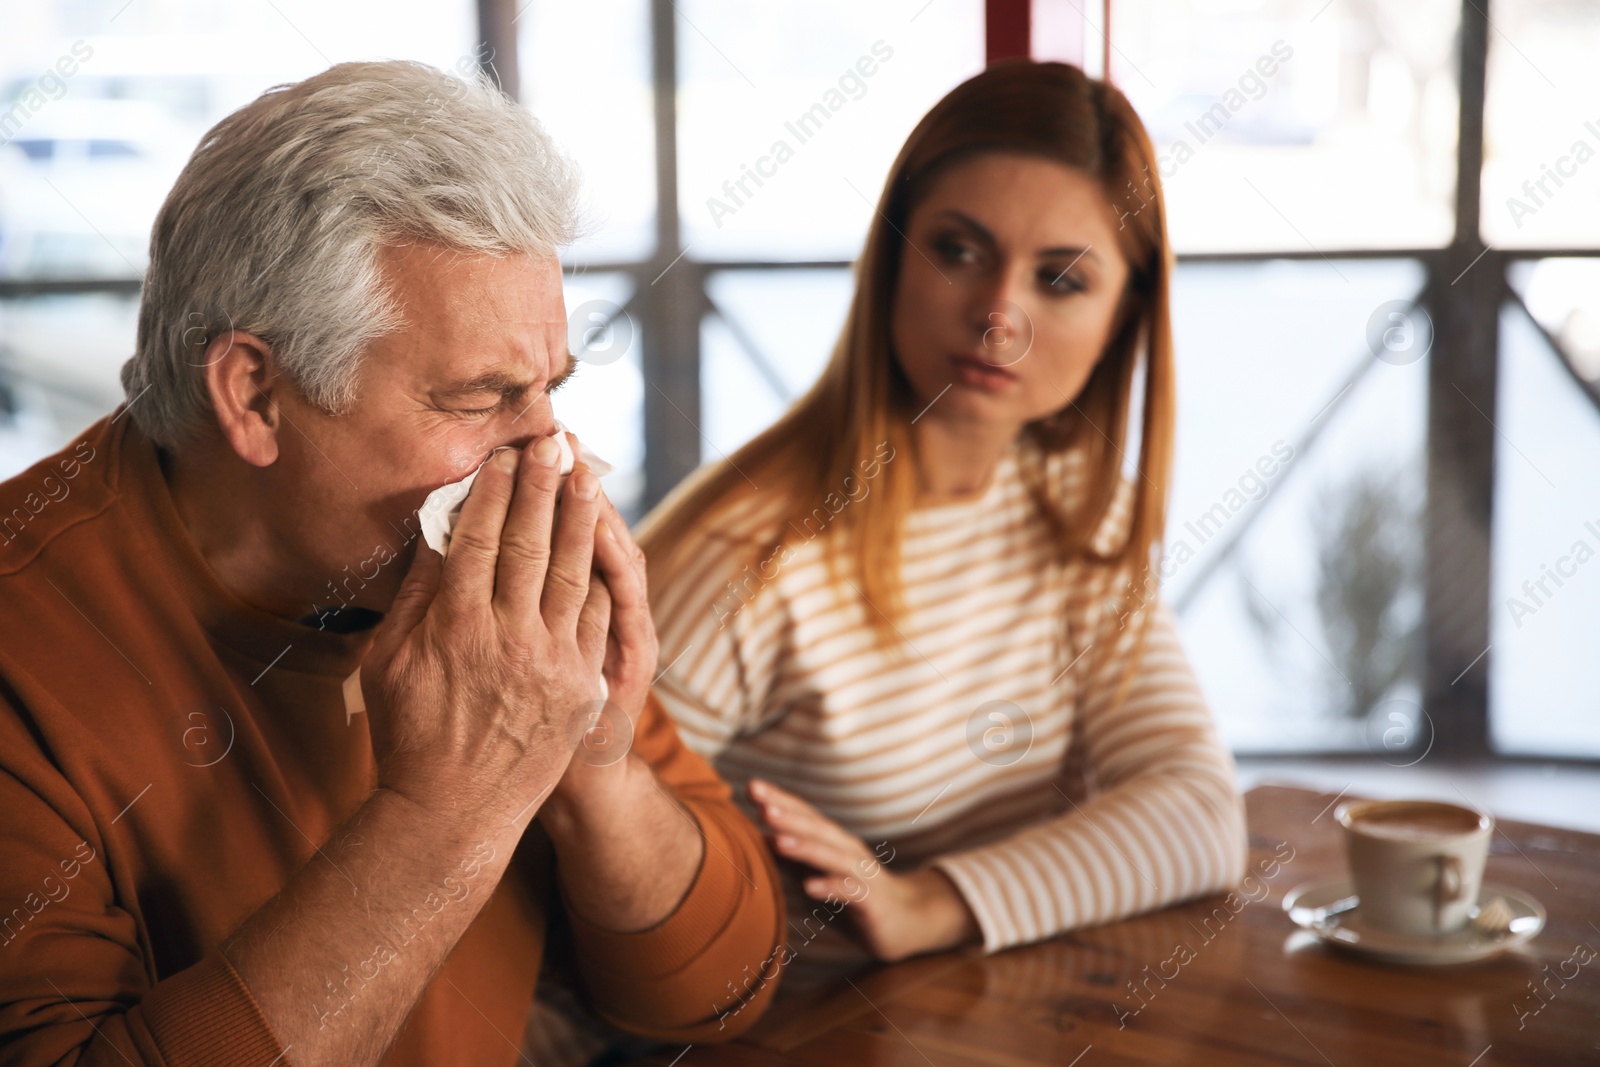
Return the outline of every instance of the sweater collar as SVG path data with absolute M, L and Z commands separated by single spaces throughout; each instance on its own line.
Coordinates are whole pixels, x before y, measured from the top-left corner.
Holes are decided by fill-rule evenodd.
M 243 601 L 219 580 L 196 546 L 177 509 L 161 466 L 159 448 L 129 419 L 122 418 L 125 406 L 112 416 L 104 427 L 113 462 L 108 465 L 115 483 L 110 487 L 132 522 L 135 535 L 146 534 L 149 542 L 142 547 L 150 563 L 162 565 L 199 624 L 214 640 L 266 668 L 343 678 L 355 670 L 371 643 L 371 629 L 347 633 L 278 616 Z

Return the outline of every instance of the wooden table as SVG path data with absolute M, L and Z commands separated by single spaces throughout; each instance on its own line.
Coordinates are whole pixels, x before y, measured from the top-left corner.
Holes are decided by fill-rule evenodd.
M 1428 970 L 1381 965 L 1327 948 L 1293 926 L 1280 907 L 1285 893 L 1304 882 L 1344 872 L 1343 845 L 1333 811 L 1335 795 L 1266 785 L 1247 794 L 1252 872 L 1278 868 L 1235 901 L 1235 915 L 1217 897 L 991 956 L 957 952 L 889 966 L 817 996 L 781 1003 L 734 1045 L 673 1048 L 643 1063 L 682 1067 L 852 1065 L 879 1067 L 1087 1067 L 1162 1064 L 1346 1067 L 1433 1064 L 1468 1066 L 1600 1064 L 1600 956 L 1579 965 L 1600 943 L 1600 835 L 1502 821 L 1493 839 L 1486 880 L 1531 892 L 1548 908 L 1549 922 L 1541 934 L 1519 950 L 1474 964 Z

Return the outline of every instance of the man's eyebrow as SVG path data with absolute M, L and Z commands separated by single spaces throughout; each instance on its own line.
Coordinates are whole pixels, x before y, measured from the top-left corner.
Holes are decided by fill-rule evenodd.
M 507 397 L 518 396 L 537 386 L 537 381 L 502 371 L 493 371 L 484 374 L 450 383 L 434 391 L 432 395 L 444 397 L 494 392 Z M 559 387 L 576 371 L 578 360 L 568 354 L 564 370 L 544 388 L 547 392 Z
M 535 383 L 523 377 L 513 375 L 502 371 L 496 371 L 453 382 L 433 391 L 435 396 L 449 396 L 493 392 L 509 396 L 521 393 L 532 387 Z
M 578 369 L 579 361 L 574 355 L 569 352 L 566 358 L 565 368 L 546 386 L 545 392 L 552 392 L 564 385 Z
M 956 209 L 947 209 L 940 212 L 938 216 L 949 216 L 975 232 L 982 240 L 992 245 L 996 243 L 996 239 L 991 232 L 974 218 Z M 1063 246 L 1040 249 L 1036 254 L 1041 257 L 1060 256 L 1071 256 L 1093 260 L 1098 258 L 1089 246 L 1081 247 Z

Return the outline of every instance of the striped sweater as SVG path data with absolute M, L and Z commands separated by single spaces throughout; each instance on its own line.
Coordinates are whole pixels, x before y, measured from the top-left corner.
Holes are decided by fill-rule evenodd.
M 790 527 L 789 550 L 747 563 L 746 545 L 772 540 L 781 519 L 775 494 L 757 494 L 729 511 L 672 572 L 651 571 L 652 600 L 666 669 L 656 689 L 688 746 L 710 759 L 743 801 L 745 780 L 760 776 L 804 797 L 903 871 L 932 864 L 951 879 L 975 915 L 989 952 L 1131 915 L 1233 885 L 1244 863 L 1244 819 L 1228 752 L 1222 747 L 1166 607 L 1157 601 L 1129 614 L 1126 573 L 1104 563 L 1058 561 L 1050 530 L 1022 478 L 1022 463 L 1041 463 L 1074 501 L 1087 489 L 1081 455 L 1044 456 L 1020 443 L 1006 453 L 982 499 L 918 508 L 908 518 L 901 545 L 905 614 L 896 621 L 897 647 L 874 645 L 868 606 L 845 576 L 833 581 L 823 553 L 827 517 L 850 503 L 837 496 L 801 527 Z M 796 957 L 827 970 L 865 957 L 790 876 L 789 896 Z M 1096 539 L 1102 548 L 1116 544 L 1129 522 L 1131 495 L 1126 485 Z

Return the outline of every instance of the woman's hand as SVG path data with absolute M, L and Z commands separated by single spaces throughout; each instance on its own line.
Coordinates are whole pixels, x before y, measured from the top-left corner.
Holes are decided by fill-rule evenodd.
M 760 779 L 751 779 L 748 793 L 760 810 L 778 855 L 815 867 L 820 874 L 805 879 L 803 886 L 808 896 L 821 901 L 831 896 L 849 903 L 848 913 L 862 942 L 875 957 L 888 962 L 951 948 L 979 939 L 980 927 L 953 884 L 941 873 L 931 868 L 903 874 L 889 871 L 870 847 L 799 797 Z

